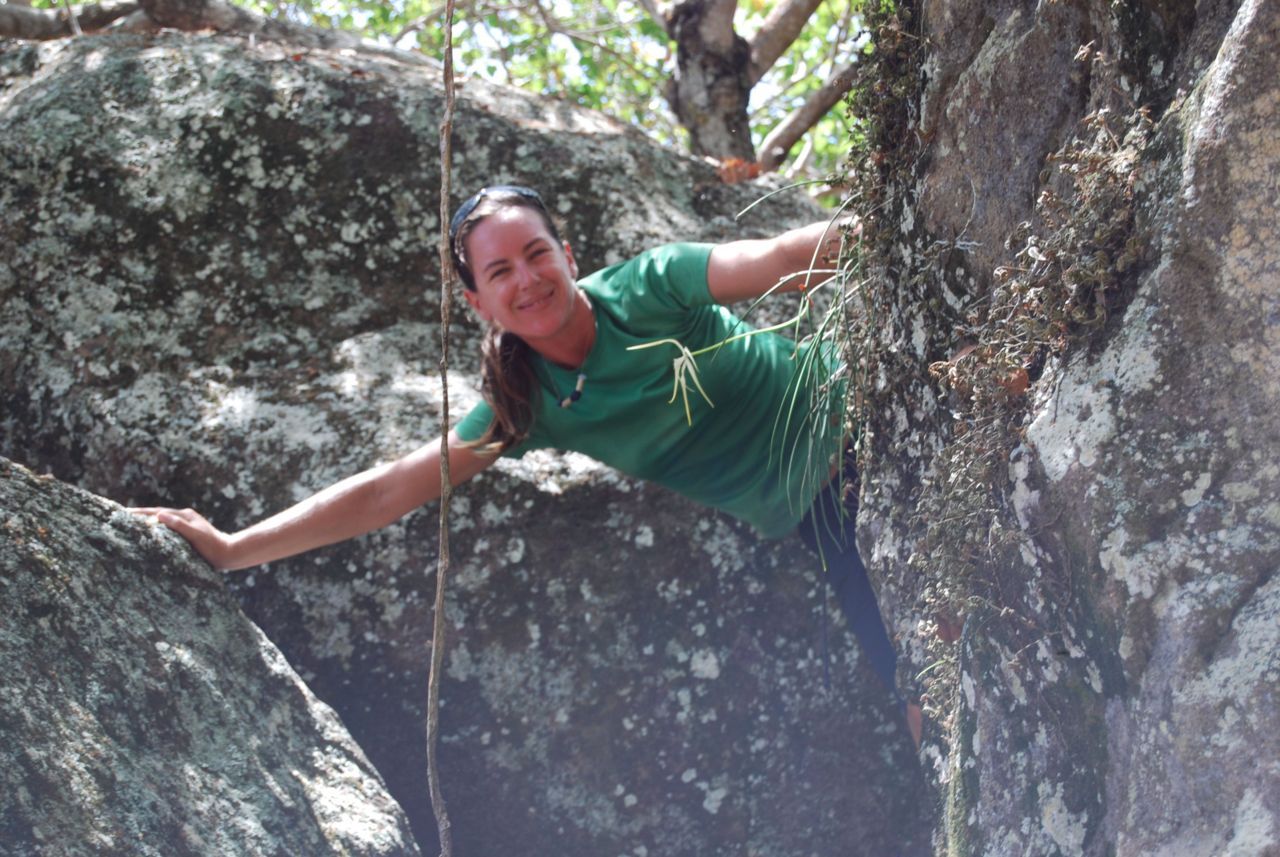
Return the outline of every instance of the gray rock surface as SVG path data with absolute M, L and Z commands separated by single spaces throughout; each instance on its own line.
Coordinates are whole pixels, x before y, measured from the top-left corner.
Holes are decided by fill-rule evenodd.
M 926 43 L 921 92 L 908 111 L 917 142 L 910 168 L 893 173 L 878 245 L 878 270 L 896 278 L 876 347 L 883 380 L 873 394 L 861 530 L 893 620 L 918 669 L 951 661 L 953 681 L 931 688 L 942 708 L 927 749 L 947 799 L 938 850 L 971 855 L 1267 855 L 1280 853 L 1280 646 L 1280 597 L 1275 574 L 1280 558 L 1280 216 L 1280 8 L 1274 3 L 923 2 L 914 21 Z M 959 643 L 950 650 L 932 640 L 936 607 L 948 603 L 968 616 Z M 987 427 L 1009 419 L 1002 455 L 986 459 Z M 1029 390 L 996 384 L 1019 365 L 1000 363 L 1010 353 L 1022 361 Z M 1021 307 L 997 320 L 985 307 L 1009 307 L 1014 288 L 1024 288 Z M 903 514 L 945 498 L 950 516 Z M 966 342 L 979 346 L 970 356 L 951 359 Z
M 260 630 L 247 620 L 222 581 L 172 533 L 148 525 L 112 503 L 0 459 L 0 700 L 0 851 L 6 854 L 111 855 L 417 855 L 407 819 L 332 710 L 315 698 Z
M 902 110 L 904 135 L 886 155 L 866 299 L 873 304 L 861 533 L 893 632 L 907 652 L 903 680 L 922 672 L 933 712 L 924 758 L 944 800 L 934 850 L 956 855 L 1268 855 L 1280 851 L 1276 565 L 1280 562 L 1280 272 L 1277 207 L 1280 11 L 1272 2 L 938 2 L 899 5 L 920 63 Z M 0 451 L 114 498 L 194 504 L 234 527 L 434 434 L 439 412 L 434 298 L 435 130 L 441 103 L 431 72 L 358 53 L 251 48 L 229 37 L 101 38 L 0 51 L 0 385 Z M 447 611 L 452 647 L 443 696 L 445 788 L 463 853 L 911 854 L 934 819 L 891 712 L 834 622 L 832 690 L 823 689 L 821 593 L 796 545 L 760 543 L 736 525 L 575 457 L 537 456 L 503 465 L 460 497 L 453 514 L 457 570 Z M 245 606 L 356 735 L 429 841 L 420 745 L 436 524 L 420 514 L 369 539 L 233 578 Z M 455 188 L 516 179 L 549 188 L 586 269 L 662 240 L 768 231 L 813 214 L 764 206 L 740 228 L 726 218 L 754 191 L 717 185 L 707 166 L 669 155 L 602 118 L 471 81 L 463 85 Z M 473 327 L 457 331 L 455 407 L 467 405 Z M 965 621 L 957 645 L 934 638 L 948 610 Z
M 0 452 L 116 499 L 196 506 L 227 529 L 247 524 L 347 474 L 406 452 L 437 434 L 440 406 L 436 296 L 438 74 L 381 57 L 250 45 L 230 37 L 102 37 L 0 50 L 0 387 Z M 534 455 L 501 465 L 455 498 L 448 668 L 442 691 L 442 777 L 459 854 L 826 855 L 917 853 L 926 846 L 930 804 L 893 705 L 862 663 L 799 542 L 763 543 L 732 522 L 575 456 Z M 434 509 L 359 541 L 232 577 L 244 606 L 322 699 L 332 703 L 406 810 L 424 850 L 432 850 L 422 728 L 437 547 Z M 654 147 L 633 131 L 569 106 L 466 80 L 460 90 L 454 185 L 462 195 L 487 182 L 536 183 L 563 215 L 585 271 L 662 241 L 767 234 L 818 216 L 804 201 L 782 194 L 734 225 L 732 216 L 768 187 L 720 185 L 709 165 Z M 456 328 L 450 395 L 455 416 L 471 402 L 475 328 L 464 317 Z M 823 609 L 830 611 L 831 687 L 824 685 Z

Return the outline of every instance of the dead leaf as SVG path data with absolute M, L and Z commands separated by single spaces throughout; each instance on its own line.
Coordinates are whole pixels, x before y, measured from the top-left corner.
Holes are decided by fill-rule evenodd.
M 721 161 L 717 170 L 718 176 L 724 184 L 732 184 L 759 177 L 761 170 L 761 165 L 755 161 L 747 161 L 741 158 L 731 157 Z
M 999 381 L 1000 386 L 1004 388 L 1007 393 L 1012 396 L 1017 396 L 1022 394 L 1029 388 L 1029 374 L 1025 368 L 1020 367 Z

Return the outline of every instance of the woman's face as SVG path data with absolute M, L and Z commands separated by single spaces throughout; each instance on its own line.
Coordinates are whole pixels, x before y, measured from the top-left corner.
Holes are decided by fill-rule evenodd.
M 513 206 L 501 209 L 487 216 L 473 227 L 465 240 L 466 258 L 475 282 L 475 290 L 463 290 L 467 300 L 482 318 L 520 337 L 536 348 L 539 341 L 552 339 L 564 330 L 572 319 L 577 297 L 577 267 L 569 244 L 557 242 L 549 233 L 539 213 L 530 208 Z

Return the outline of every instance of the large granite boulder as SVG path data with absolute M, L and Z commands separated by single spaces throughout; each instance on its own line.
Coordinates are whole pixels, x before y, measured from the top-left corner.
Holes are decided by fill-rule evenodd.
M 418 855 L 407 819 L 336 715 L 307 689 L 279 652 L 243 614 L 222 580 L 171 533 L 144 523 L 117 505 L 0 459 L 0 667 L 5 677 L 0 692 L 0 836 L 5 854 L 114 855 Z
M 1280 6 L 1266 2 L 929 2 L 900 4 L 902 34 L 880 62 L 902 100 L 882 108 L 881 209 L 873 269 L 893 285 L 869 297 L 882 324 L 863 339 L 872 374 L 861 533 L 895 628 L 924 680 L 934 712 L 927 749 L 947 798 L 937 845 L 948 854 L 1093 855 L 1259 855 L 1280 853 L 1280 593 L 1275 574 L 1280 558 L 1280 156 Z
M 415 448 L 440 430 L 436 288 L 439 74 L 423 65 L 356 51 L 295 50 L 221 35 L 104 36 L 0 50 L 0 397 L 0 452 L 120 501 L 194 505 L 227 529 L 245 525 L 343 476 Z M 910 854 L 926 847 L 931 805 L 894 705 L 859 659 L 810 558 L 794 540 L 767 544 L 728 520 L 575 456 L 536 455 L 500 465 L 456 496 L 451 517 L 455 570 L 446 609 L 450 646 L 442 695 L 442 779 L 459 854 Z M 426 851 L 436 836 L 427 798 L 422 728 L 437 547 L 434 508 L 363 540 L 229 577 L 244 606 L 320 697 L 335 707 L 408 814 Z M 776 196 L 735 225 L 731 216 L 771 186 L 723 186 L 709 165 L 655 147 L 632 130 L 569 106 L 466 80 L 460 90 L 454 185 L 462 195 L 487 182 L 536 183 L 565 219 L 581 265 L 588 270 L 660 241 L 766 234 L 821 216 L 795 193 Z M 455 330 L 450 391 L 453 418 L 474 401 L 475 327 L 463 316 Z

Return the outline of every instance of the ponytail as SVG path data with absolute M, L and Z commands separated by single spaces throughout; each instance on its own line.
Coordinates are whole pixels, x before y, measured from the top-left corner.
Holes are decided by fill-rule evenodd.
M 495 415 L 481 438 L 466 443 L 471 447 L 487 452 L 503 452 L 526 439 L 532 427 L 536 379 L 533 372 L 531 350 L 527 343 L 516 335 L 502 331 L 494 325 L 489 325 L 482 341 L 481 393 Z

